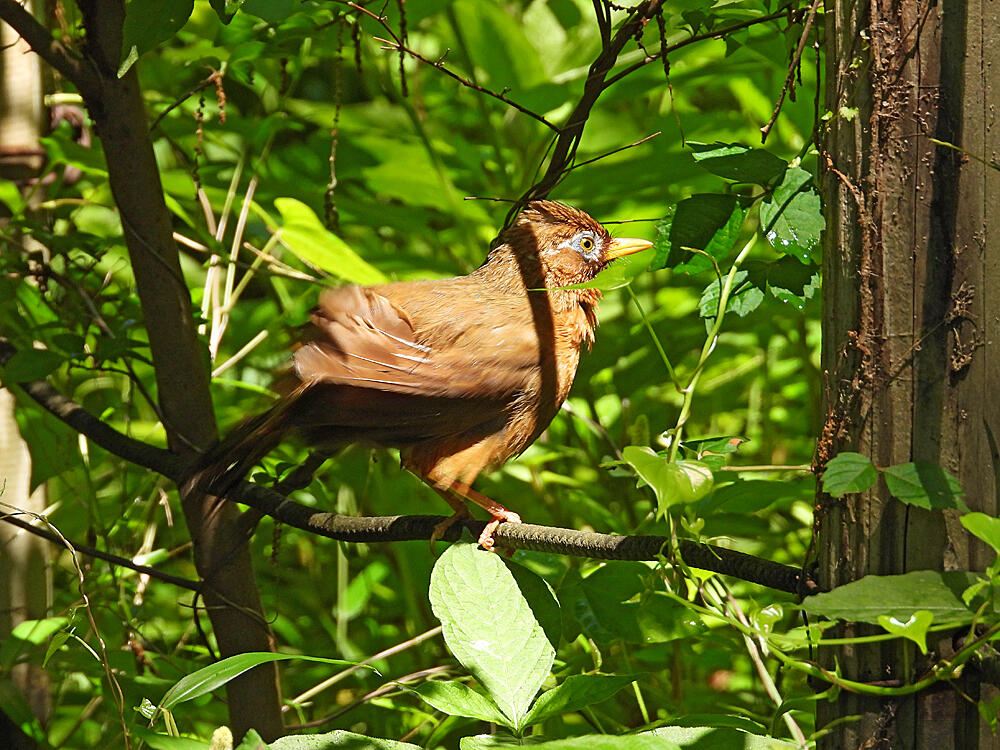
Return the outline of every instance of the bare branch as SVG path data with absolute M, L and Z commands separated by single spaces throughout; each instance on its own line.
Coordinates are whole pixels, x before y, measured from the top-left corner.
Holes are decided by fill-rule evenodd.
M 664 56 L 697 42 L 713 39 L 722 38 L 731 33 L 763 23 L 787 16 L 791 7 L 795 3 L 788 3 L 778 10 L 772 13 L 715 30 L 694 35 L 681 41 L 661 49 L 657 52 L 631 65 L 607 80 L 606 85 L 610 86 L 639 69 L 650 63 L 663 58 Z
M 807 15 L 797 48 L 790 63 L 781 91 L 769 121 L 761 129 L 761 143 L 765 143 L 769 133 L 777 119 L 786 94 L 793 86 L 794 77 L 799 65 L 814 20 L 821 0 L 814 0 Z
M 634 9 L 629 17 L 620 27 L 613 37 L 602 45 L 602 50 L 591 66 L 584 87 L 584 92 L 557 138 L 545 173 L 539 181 L 525 192 L 520 201 L 520 206 L 533 199 L 545 198 L 562 177 L 567 167 L 572 161 L 590 113 L 597 100 L 613 81 L 604 81 L 616 63 L 619 55 L 627 42 L 641 32 L 646 23 L 659 12 L 663 0 L 647 0 Z M 511 222 L 516 214 L 517 205 L 508 215 L 507 224 Z
M 196 592 L 201 591 L 201 586 L 197 581 L 172 575 L 151 567 L 135 563 L 131 559 L 103 551 L 94 547 L 63 538 L 49 530 L 32 524 L 18 517 L 20 511 L 13 509 L 9 512 L 0 513 L 0 521 L 4 522 L 22 529 L 26 532 L 45 539 L 55 544 L 64 545 L 68 542 L 73 551 L 89 557 L 106 561 L 120 567 L 126 568 L 184 589 Z

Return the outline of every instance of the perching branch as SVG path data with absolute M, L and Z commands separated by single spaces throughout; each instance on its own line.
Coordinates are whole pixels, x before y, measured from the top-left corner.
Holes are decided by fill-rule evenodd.
M 439 516 L 350 517 L 320 511 L 296 502 L 270 488 L 242 480 L 229 491 L 230 497 L 284 524 L 335 540 L 350 542 L 386 542 L 429 539 L 435 528 L 445 517 Z M 503 547 L 616 560 L 658 560 L 661 554 L 669 555 L 667 536 L 622 536 L 527 524 L 501 524 L 494 534 L 497 544 Z M 170 452 L 131 438 L 115 430 L 60 393 L 44 380 L 19 384 L 44 409 L 112 454 L 154 471 L 180 484 L 188 474 L 192 466 Z M 812 593 L 816 587 L 798 569 L 724 548 L 682 540 L 677 551 L 687 565 L 728 575 L 785 592 L 803 594 Z M 466 529 L 477 539 L 485 524 L 481 521 L 463 520 L 452 525 L 442 538 L 446 541 L 458 541 Z M 0 364 L 5 364 L 18 350 L 0 336 Z

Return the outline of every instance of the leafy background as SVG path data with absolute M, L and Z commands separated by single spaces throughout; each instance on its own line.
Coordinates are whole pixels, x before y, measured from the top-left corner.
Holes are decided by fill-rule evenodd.
M 130 2 L 123 61 L 135 47 L 164 185 L 177 230 L 187 244 L 184 270 L 197 308 L 227 272 L 209 256 L 228 258 L 240 210 L 248 200 L 242 239 L 269 255 L 244 277 L 256 255 L 239 249 L 239 299 L 226 317 L 210 299 L 205 335 L 218 369 L 251 342 L 252 350 L 214 377 L 215 405 L 224 427 L 268 406 L 268 387 L 322 283 L 439 277 L 469 272 L 481 261 L 510 205 L 536 178 L 552 135 L 543 124 L 428 67 L 381 48 L 382 26 L 339 3 L 246 0 L 226 24 L 209 4 Z M 700 375 L 685 438 L 742 437 L 739 449 L 716 462 L 716 491 L 671 512 L 675 529 L 795 566 L 803 563 L 809 545 L 813 481 L 805 472 L 819 425 L 819 296 L 805 292 L 814 271 L 759 239 L 753 246 L 714 351 Z M 479 488 L 535 523 L 619 533 L 666 533 L 653 492 L 617 461 L 626 445 L 665 450 L 659 435 L 674 427 L 683 402 L 658 351 L 662 348 L 683 383 L 697 368 L 713 307 L 701 299 L 716 273 L 674 243 L 674 257 L 656 259 L 689 269 L 644 271 L 654 252 L 630 265 L 631 287 L 606 293 L 596 346 L 582 361 L 568 409 L 522 457 L 480 481 Z M 700 143 L 759 143 L 803 27 L 784 18 L 687 45 L 669 56 L 669 77 L 657 61 L 622 79 L 599 100 L 584 131 L 577 163 L 648 138 L 640 144 L 572 170 L 551 196 L 582 208 L 610 224 L 616 234 L 656 238 L 661 255 L 671 245 L 662 218 L 684 212 L 685 199 L 711 193 L 744 207 L 764 192 L 750 180 L 722 178 L 699 163 Z M 155 443 L 165 435 L 143 391 L 156 395 L 139 310 L 99 147 L 81 147 L 65 122 L 44 143 L 56 182 L 45 189 L 45 221 L 22 217 L 18 226 L 53 250 L 52 273 L 42 285 L 22 283 L 32 271 L 20 256 L 5 256 L 0 309 L 13 340 L 42 342 L 49 351 L 5 370 L 8 380 L 53 375 L 65 392 L 127 433 Z M 586 671 L 643 676 L 635 685 L 590 708 L 555 714 L 543 726 L 548 737 L 624 731 L 709 713 L 744 717 L 763 733 L 785 731 L 754 672 L 740 632 L 685 608 L 671 593 L 683 590 L 642 562 L 610 564 L 519 551 L 512 558 L 546 580 L 562 604 L 553 672 L 559 680 Z M 338 546 L 263 520 L 252 542 L 262 591 L 282 651 L 353 660 L 367 658 L 438 626 L 427 592 L 435 558 L 424 543 Z M 420 53 L 558 123 L 569 114 L 601 43 L 590 4 L 568 0 L 502 3 L 485 0 L 425 0 L 405 5 L 408 43 Z M 35 461 L 35 481 L 49 481 L 53 523 L 65 534 L 191 578 L 195 573 L 170 482 L 117 460 L 27 407 L 19 415 Z M 86 563 L 86 588 L 129 706 L 137 706 L 211 660 L 185 594 L 101 563 Z M 388 681 L 425 670 L 455 678 L 465 673 L 436 636 L 355 672 L 291 710 L 289 720 L 446 748 L 485 727 L 478 720 L 444 715 Z M 330 461 L 298 499 L 340 513 L 374 515 L 445 512 L 437 496 L 399 468 L 393 455 L 354 446 Z M 120 735 L 98 664 L 77 639 L 69 638 L 49 655 L 55 705 L 47 741 L 69 748 L 119 743 Z M 812 172 L 817 59 L 809 51 L 797 72 L 798 96 L 786 101 L 766 146 L 772 155 Z M 702 2 L 669 3 L 663 16 L 670 43 L 773 13 L 778 4 L 748 0 L 706 7 Z M 86 630 L 69 555 L 61 554 L 56 574 L 56 609 L 82 637 Z M 222 702 L 203 699 L 175 715 L 181 730 L 206 738 L 226 719 Z M 330 666 L 298 660 L 283 666 L 283 694 L 295 697 L 330 676 Z M 790 597 L 738 582 L 730 589 L 748 612 L 767 612 Z M 720 250 L 722 268 L 758 228 L 753 211 Z M 265 464 L 274 476 L 302 462 L 304 448 L 286 443 Z M 49 640 L 39 637 L 4 657 L 42 659 Z M 786 699 L 808 693 L 802 677 L 777 676 Z M 206 217 L 205 204 L 228 224 L 217 240 Z M 789 470 L 732 472 L 733 465 L 793 467 Z M 334 139 L 336 190 L 325 199 Z M 783 273 L 796 277 L 767 289 L 763 275 Z M 380 10 L 400 29 L 400 5 Z M 637 62 L 645 53 L 632 43 L 622 59 Z M 6 188 L 1 197 L 18 216 L 18 198 Z M 658 30 L 650 25 L 641 41 L 655 48 Z M 808 710 L 795 714 L 809 734 Z M 802 297 L 779 292 L 797 285 Z

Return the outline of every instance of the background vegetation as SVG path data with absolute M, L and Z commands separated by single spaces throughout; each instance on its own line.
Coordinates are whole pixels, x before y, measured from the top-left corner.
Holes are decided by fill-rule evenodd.
M 550 196 L 587 210 L 618 234 L 654 238 L 658 245 L 607 280 L 596 346 L 584 359 L 566 409 L 532 448 L 478 485 L 531 523 L 623 534 L 666 534 L 706 540 L 798 567 L 809 561 L 814 480 L 809 473 L 824 383 L 819 370 L 818 202 L 807 180 L 817 170 L 814 134 L 828 116 L 817 97 L 820 56 L 813 8 L 756 0 L 707 4 L 671 1 L 625 47 L 608 87 L 589 114 L 574 159 Z M 605 13 L 612 29 L 628 14 L 611 4 L 556 0 L 512 4 L 483 0 L 423 0 L 385 5 L 263 0 L 212 4 L 132 0 L 125 23 L 122 71 L 137 66 L 161 178 L 210 366 L 215 411 L 223 430 L 269 405 L 273 374 L 280 370 L 321 284 L 450 276 L 475 269 L 517 198 L 539 182 L 559 127 L 565 127 L 601 49 Z M 588 672 L 629 677 L 593 690 L 594 705 L 565 704 L 534 730 L 552 740 L 596 733 L 618 735 L 664 725 L 710 726 L 717 742 L 752 742 L 751 733 L 803 743 L 813 734 L 812 695 L 802 671 L 784 670 L 753 637 L 802 624 L 791 595 L 736 581 L 684 582 L 685 568 L 517 551 L 511 560 L 544 578 L 558 597 L 555 662 L 544 688 Z M 487 730 L 484 723 L 398 686 L 466 675 L 436 630 L 442 607 L 427 593 L 436 559 L 424 542 L 345 545 L 284 528 L 263 517 L 250 541 L 261 595 L 280 652 L 357 661 L 377 656 L 372 669 L 340 674 L 326 662 L 285 661 L 280 674 L 288 724 L 447 747 Z M 6 383 L 47 377 L 69 396 L 128 436 L 166 446 L 143 318 L 100 143 L 64 120 L 43 140 L 48 164 L 26 200 L 13 183 L 0 184 L 9 215 L 0 294 L 4 334 L 24 352 L 2 371 Z M 176 746 L 143 733 L 131 708 L 159 700 L 175 681 L 212 662 L 218 651 L 192 593 L 113 565 L 60 551 L 55 560 L 54 619 L 5 643 L 1 664 L 44 659 L 53 691 L 47 725 L 19 717 L 39 743 L 56 747 L 121 746 L 124 724 L 155 747 Z M 32 483 L 48 486 L 48 521 L 62 534 L 193 581 L 190 541 L 172 481 L 113 456 L 32 407 L 20 391 L 19 425 L 32 453 Z M 356 445 L 327 462 L 296 500 L 345 515 L 444 513 L 440 500 L 387 454 Z M 670 458 L 699 459 L 715 473 L 680 492 L 630 446 L 647 446 Z M 218 698 L 199 698 L 169 715 L 182 734 L 206 739 L 228 718 Z M 305 448 L 288 442 L 265 462 L 266 476 L 277 478 L 305 461 Z M 806 218 L 779 217 L 769 207 L 780 187 L 805 200 Z M 743 247 L 728 312 L 717 332 L 719 283 Z M 77 7 L 60 4 L 51 26 L 56 36 L 79 36 Z M 124 722 L 94 647 L 98 633 L 123 696 Z M 662 738 L 706 748 L 707 735 L 674 733 Z M 486 613 L 517 593 L 502 589 L 480 601 Z M 75 103 L 57 74 L 53 101 Z M 770 156 L 755 150 L 764 127 Z M 496 557 L 480 564 L 504 571 Z

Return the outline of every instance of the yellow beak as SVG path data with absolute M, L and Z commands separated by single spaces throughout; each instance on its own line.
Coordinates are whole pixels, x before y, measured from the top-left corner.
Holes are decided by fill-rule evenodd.
M 607 259 L 611 260 L 642 251 L 651 247 L 653 243 L 647 240 L 631 238 L 614 238 L 607 250 L 606 255 Z

